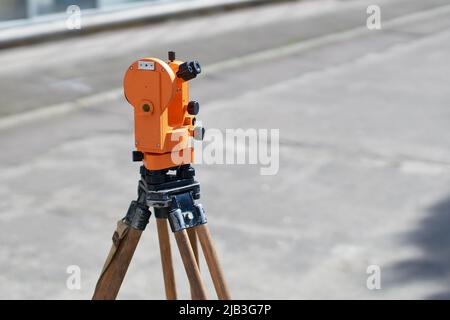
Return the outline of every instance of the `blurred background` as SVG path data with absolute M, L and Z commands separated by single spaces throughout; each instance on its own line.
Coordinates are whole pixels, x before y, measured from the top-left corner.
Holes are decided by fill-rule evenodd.
M 204 68 L 201 76 L 191 82 L 191 98 L 200 102 L 202 123 L 207 128 L 280 129 L 279 171 L 276 175 L 262 176 L 259 165 L 196 165 L 197 177 L 202 186 L 202 200 L 232 294 L 237 299 L 450 299 L 450 11 L 450 0 L 410 0 L 210 1 L 54 0 L 5 0 L 0 2 L 0 276 L 0 299 L 90 299 L 109 248 L 116 221 L 125 215 L 130 201 L 135 199 L 140 165 L 131 161 L 133 146 L 133 111 L 122 95 L 122 81 L 125 70 L 133 61 L 146 56 L 166 58 L 168 50 L 175 50 L 180 60 L 198 59 Z M 164 299 L 164 291 L 154 218 L 144 233 L 118 297 L 122 299 Z M 173 248 L 180 298 L 189 298 L 186 277 L 177 251 Z M 81 290 L 67 288 L 67 267 L 73 265 L 81 267 Z M 380 8 L 381 28 L 367 28 L 368 6 Z M 372 266 L 379 266 L 381 288 L 372 290 L 366 285 Z M 68 6 L 79 5 L 80 28 L 70 28 L 73 11 L 66 12 Z M 201 267 L 209 288 L 213 289 L 204 264 Z
M 70 0 L 4 0 L 0 5 L 1 12 L 0 16 L 0 20 L 32 19 L 36 17 L 65 12 L 70 5 L 76 5 L 83 9 L 91 9 L 100 10 L 106 8 L 116 7 L 123 5 L 121 8 L 123 9 L 134 4 L 144 3 L 145 4 L 151 3 L 174 2 L 174 0 L 80 0 L 76 1 Z

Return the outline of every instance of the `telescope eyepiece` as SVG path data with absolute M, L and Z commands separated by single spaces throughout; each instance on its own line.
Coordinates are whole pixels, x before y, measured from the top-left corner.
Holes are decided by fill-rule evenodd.
M 201 67 L 198 61 L 194 60 L 195 61 L 186 62 L 180 65 L 177 74 L 178 77 L 184 79 L 182 80 L 188 81 L 194 78 L 199 74 L 201 73 Z
M 191 61 L 190 64 L 196 73 L 196 74 L 200 74 L 201 72 L 201 67 L 198 61 L 194 60 L 195 61 Z

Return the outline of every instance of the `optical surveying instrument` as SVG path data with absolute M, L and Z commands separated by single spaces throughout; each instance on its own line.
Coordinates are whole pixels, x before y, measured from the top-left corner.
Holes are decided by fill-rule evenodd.
M 149 221 L 152 207 L 156 218 L 166 297 L 171 300 L 177 297 L 168 226 L 168 222 L 177 244 L 189 282 L 192 299 L 207 299 L 205 286 L 199 272 L 199 251 L 197 241 L 200 243 L 217 295 L 219 299 L 230 299 L 230 295 L 207 224 L 205 212 L 201 204 L 196 202 L 200 197 L 200 184 L 194 179 L 195 171 L 191 164 L 194 158 L 194 151 L 190 144 L 190 138 L 203 139 L 204 129 L 195 125 L 195 117 L 199 111 L 199 102 L 189 100 L 189 81 L 195 78 L 202 71 L 198 61 L 183 62 L 176 60 L 174 52 L 169 52 L 168 62 L 155 58 L 144 58 L 133 63 L 128 69 L 124 78 L 124 95 L 134 109 L 135 137 L 136 151 L 133 152 L 133 161 L 142 161 L 137 200 L 131 202 L 126 216 L 117 223 L 117 228 L 112 237 L 113 244 L 96 286 L 93 299 L 115 299 L 117 295 L 142 233 Z

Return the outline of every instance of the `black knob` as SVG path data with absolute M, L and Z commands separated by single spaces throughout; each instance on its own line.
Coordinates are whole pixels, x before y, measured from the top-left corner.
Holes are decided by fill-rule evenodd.
M 188 103 L 187 110 L 190 115 L 197 115 L 199 113 L 199 109 L 200 107 L 198 102 L 196 101 L 191 101 Z
M 142 152 L 138 151 L 133 151 L 132 156 L 133 161 L 135 162 L 142 161 L 144 158 L 144 154 Z
M 194 59 L 194 61 L 186 62 L 180 65 L 177 74 L 177 76 L 181 78 L 186 81 L 188 81 L 194 78 L 199 74 L 201 73 L 201 67 L 197 60 L 196 62 Z
M 172 62 L 173 61 L 176 59 L 176 55 L 174 51 L 169 51 L 168 54 L 168 60 Z
M 188 63 L 192 66 L 192 67 L 194 70 L 196 74 L 200 74 L 201 72 L 201 67 L 199 62 L 195 60 Z
M 177 176 L 181 178 L 191 178 L 195 176 L 195 170 L 192 166 L 188 164 L 189 165 L 182 165 L 177 171 Z

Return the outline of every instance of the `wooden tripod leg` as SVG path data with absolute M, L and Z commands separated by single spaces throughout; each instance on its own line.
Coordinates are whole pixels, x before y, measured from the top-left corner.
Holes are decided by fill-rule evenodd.
M 196 233 L 194 228 L 189 228 L 188 227 L 187 232 L 189 239 L 195 258 L 199 271 L 200 271 L 199 255 L 198 246 L 198 242 Z M 191 289 L 191 296 L 192 300 L 196 300 L 195 294 L 192 290 L 192 286 Z
M 193 299 L 200 300 L 206 300 L 206 290 L 202 279 L 201 278 L 197 263 L 187 234 L 187 231 L 183 229 L 183 230 L 175 232 L 175 237 L 181 256 L 190 285 L 192 295 Z
M 163 218 L 156 218 L 157 226 L 161 258 L 165 288 L 166 296 L 167 300 L 176 300 L 177 298 L 175 278 L 172 260 L 170 241 L 167 222 L 167 219 Z
M 208 266 L 217 295 L 220 300 L 230 300 L 231 298 L 227 285 L 224 278 L 223 272 L 220 266 L 218 259 L 217 253 L 214 246 L 211 235 L 208 228 L 207 224 L 203 224 L 196 227 L 195 228 Z
M 121 241 L 120 244 L 106 269 L 100 277 L 97 283 L 93 298 L 95 300 L 112 300 L 116 298 L 136 248 L 142 233 L 142 230 L 138 230 L 130 228 L 125 236 Z
M 199 257 L 198 242 L 196 232 L 194 228 L 188 228 L 187 231 L 188 236 L 192 247 L 196 262 L 200 271 Z

